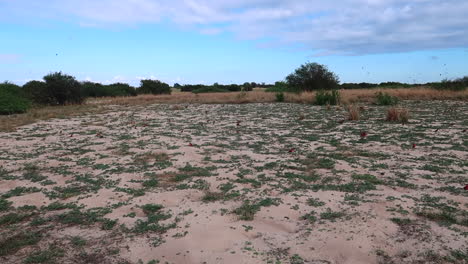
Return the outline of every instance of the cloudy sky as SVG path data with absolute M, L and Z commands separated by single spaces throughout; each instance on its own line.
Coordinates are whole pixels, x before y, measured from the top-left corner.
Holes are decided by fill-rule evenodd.
M 74 75 L 79 79 L 103 82 L 125 82 L 136 84 L 140 78 L 158 79 L 171 83 L 242 83 L 246 81 L 273 82 L 282 79 L 300 65 L 308 61 L 325 64 L 339 75 L 342 82 L 379 82 L 383 81 L 426 82 L 468 75 L 468 1 L 462 0 L 206 0 L 0 0 L 0 81 L 9 80 L 20 84 L 32 79 L 38 79 L 51 71 L 61 71 Z

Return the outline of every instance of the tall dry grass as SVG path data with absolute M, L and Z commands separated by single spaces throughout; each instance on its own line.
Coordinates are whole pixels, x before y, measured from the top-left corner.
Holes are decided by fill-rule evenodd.
M 184 92 L 175 92 L 170 95 L 141 95 L 134 97 L 122 97 L 108 98 L 88 99 L 86 103 L 82 105 L 76 105 L 47 107 L 32 109 L 26 113 L 8 116 L 0 116 L 0 131 L 9 131 L 13 130 L 17 127 L 32 123 L 41 120 L 82 115 L 112 110 L 107 106 L 116 105 L 125 106 L 159 104 L 231 104 L 254 103 L 271 103 L 276 101 L 275 93 L 270 93 L 257 89 L 251 92 L 214 93 L 196 94 Z M 376 92 L 383 91 L 402 100 L 461 100 L 468 101 L 468 90 L 462 91 L 437 90 L 426 87 L 419 87 L 418 88 L 376 89 L 340 90 L 341 96 L 341 101 L 343 104 L 366 103 L 375 103 Z M 315 92 L 305 92 L 300 94 L 292 93 L 285 93 L 285 102 L 294 103 L 314 103 Z
M 229 104 L 252 103 L 261 103 L 276 102 L 275 93 L 271 93 L 258 90 L 245 93 L 240 92 L 222 93 L 212 93 L 196 94 L 184 92 L 176 92 L 170 95 L 140 95 L 136 97 L 127 97 L 107 98 L 93 99 L 88 101 L 89 104 L 106 105 L 112 104 L 117 105 L 142 105 L 158 103 L 165 104 Z M 340 90 L 342 104 L 351 104 L 360 102 L 375 103 L 376 93 L 383 91 L 402 100 L 468 100 L 468 90 L 462 91 L 451 91 L 437 90 L 426 87 L 421 87 L 417 88 L 374 89 Z M 305 92 L 300 94 L 294 93 L 285 93 L 285 102 L 296 103 L 314 103 L 315 92 Z

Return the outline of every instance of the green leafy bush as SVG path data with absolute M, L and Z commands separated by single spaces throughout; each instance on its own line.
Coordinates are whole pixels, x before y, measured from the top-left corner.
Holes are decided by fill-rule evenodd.
M 302 65 L 291 74 L 286 77 L 286 79 L 288 86 L 296 88 L 302 91 L 321 90 L 336 89 L 339 85 L 339 80 L 338 76 L 334 73 L 328 70 L 326 66 L 316 63 L 307 63 Z
M 39 81 L 30 81 L 23 85 L 22 89 L 25 96 L 33 102 L 33 103 L 41 105 L 49 105 L 56 104 L 55 100 L 54 99 L 50 94 L 47 88 L 47 86 L 45 82 Z
M 20 87 L 14 84 L 9 83 L 5 82 L 0 84 L 0 115 L 5 115 L 19 113 L 24 113 L 29 109 L 31 104 L 29 100 L 24 97 Z
M 171 94 L 171 89 L 169 85 L 165 83 L 158 80 L 141 80 L 140 88 L 136 91 L 140 94 Z
M 324 91 L 326 90 L 321 90 L 317 92 L 315 96 L 315 104 L 320 105 L 336 105 L 340 103 L 340 94 L 338 90 Z
M 379 105 L 396 105 L 398 102 L 398 98 L 390 95 L 388 93 L 378 92 L 376 96 L 378 106 Z
M 108 85 L 103 85 L 99 83 L 89 82 L 83 82 L 82 84 L 81 93 L 83 97 L 106 97 L 129 96 L 136 96 L 137 94 L 136 89 L 128 84 L 124 83 L 116 83 Z
M 85 100 L 81 93 L 81 84 L 72 76 L 64 74 L 60 72 L 55 72 L 57 73 L 52 73 L 45 76 L 42 78 L 45 80 L 47 88 L 47 92 L 53 100 L 55 104 L 61 105 L 70 104 L 80 104 Z

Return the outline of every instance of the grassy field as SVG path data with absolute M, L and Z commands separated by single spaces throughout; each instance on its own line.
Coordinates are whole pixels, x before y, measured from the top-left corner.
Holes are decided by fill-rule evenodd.
M 276 95 L 259 91 L 245 93 L 202 94 L 178 93 L 168 96 L 144 96 L 87 101 L 87 105 L 37 109 L 27 114 L 1 118 L 0 151 L 0 263 L 338 263 L 465 263 L 468 258 L 468 192 L 462 188 L 468 183 L 468 92 L 442 92 L 426 88 L 384 90 L 390 94 L 406 100 L 399 105 L 408 111 L 410 120 L 406 124 L 386 121 L 388 106 L 372 106 L 376 90 L 343 91 L 342 96 L 344 103 L 356 103 L 360 120 L 351 121 L 346 106 L 312 106 L 313 93 L 286 95 L 286 103 L 273 103 Z

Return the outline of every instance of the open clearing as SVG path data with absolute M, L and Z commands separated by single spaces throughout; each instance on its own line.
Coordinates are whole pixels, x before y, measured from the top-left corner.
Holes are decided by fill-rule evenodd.
M 281 263 L 465 263 L 468 256 L 468 192 L 462 188 L 468 183 L 468 103 L 454 101 L 407 101 L 403 103 L 411 115 L 409 124 L 385 122 L 386 106 L 362 106 L 361 121 L 347 121 L 345 108 L 282 103 L 246 104 L 113 106 L 112 111 L 62 119 L 52 119 L 20 127 L 15 132 L 0 132 L 0 263 Z

